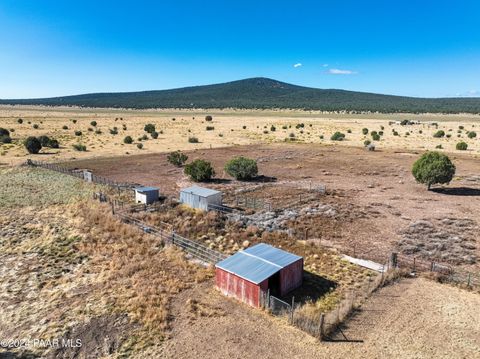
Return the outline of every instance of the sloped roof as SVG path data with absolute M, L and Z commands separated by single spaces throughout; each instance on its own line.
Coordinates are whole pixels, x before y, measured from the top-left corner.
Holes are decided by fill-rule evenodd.
M 191 193 L 197 195 L 201 197 L 207 197 L 221 193 L 220 191 L 215 190 L 208 188 L 196 186 L 193 186 L 182 189 L 181 192 Z
M 159 188 L 155 187 L 151 187 L 146 186 L 142 187 L 135 187 L 135 191 L 143 193 L 143 192 L 158 191 L 159 191 Z
M 241 251 L 216 264 L 216 268 L 221 269 L 238 276 L 255 284 L 260 283 L 290 264 L 299 260 L 301 257 L 271 246 L 267 244 L 261 243 L 245 250 Z

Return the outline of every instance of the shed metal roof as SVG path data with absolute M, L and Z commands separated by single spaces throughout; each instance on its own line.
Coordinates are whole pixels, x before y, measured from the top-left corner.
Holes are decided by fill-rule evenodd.
M 135 191 L 140 192 L 146 192 L 155 191 L 159 191 L 159 188 L 155 187 L 152 187 L 145 186 L 141 187 L 135 187 Z
M 301 257 L 271 246 L 263 243 L 261 243 L 245 250 L 241 251 L 216 264 L 216 268 L 221 269 L 236 275 L 255 284 L 260 283 L 290 264 L 299 260 Z
M 197 195 L 201 197 L 208 197 L 214 195 L 220 194 L 222 192 L 208 188 L 196 186 L 190 186 L 192 187 L 185 188 L 180 191 L 190 193 Z

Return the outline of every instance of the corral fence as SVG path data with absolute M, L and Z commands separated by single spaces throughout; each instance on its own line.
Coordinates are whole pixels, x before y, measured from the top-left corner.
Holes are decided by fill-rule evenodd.
M 237 207 L 254 209 L 255 210 L 259 209 L 261 210 L 272 211 L 272 204 L 269 202 L 258 198 L 246 196 L 241 196 L 237 195 L 235 199 L 235 203 Z
M 272 314 L 278 316 L 287 316 L 290 323 L 291 323 L 291 319 L 293 314 L 295 304 L 294 302 L 294 298 L 292 298 L 292 303 L 288 303 L 285 301 L 270 294 L 270 290 L 264 291 L 262 290 L 260 293 L 260 307 L 267 310 Z
M 144 232 L 159 238 L 167 245 L 174 245 L 180 248 L 192 257 L 205 263 L 214 264 L 226 258 L 227 256 L 200 243 L 186 238 L 176 233 L 173 229 L 171 225 L 164 223 L 160 223 L 160 226 L 153 226 L 149 224 L 131 216 L 130 210 L 134 212 L 138 209 L 144 208 L 144 205 L 120 209 L 116 208 L 112 202 L 112 213 L 119 218 L 123 222 L 137 227 Z
M 208 211 L 215 211 L 227 214 L 229 214 L 237 211 L 233 208 L 228 206 L 223 205 L 209 204 L 208 205 Z
M 80 170 L 70 169 L 60 166 L 56 164 L 33 160 L 30 159 L 26 161 L 28 166 L 39 167 L 53 171 L 69 175 L 86 181 L 108 186 L 113 187 L 119 190 L 128 190 L 133 189 L 137 185 L 130 183 L 122 183 L 100 176 L 94 174 L 90 171 L 86 170 Z
M 331 340 L 334 333 L 341 331 L 340 326 L 350 315 L 354 309 L 361 305 L 374 291 L 383 286 L 387 278 L 386 274 L 382 273 L 377 274 L 374 278 L 370 277 L 363 286 L 355 290 L 347 292 L 332 310 L 327 312 L 319 312 L 315 310 L 309 310 L 308 305 L 303 307 L 298 307 L 292 306 L 292 310 L 290 322 L 295 326 L 315 337 L 321 340 Z

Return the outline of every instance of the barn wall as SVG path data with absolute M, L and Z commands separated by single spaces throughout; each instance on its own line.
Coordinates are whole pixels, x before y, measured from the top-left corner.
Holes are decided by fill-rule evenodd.
M 297 261 L 291 264 L 284 268 L 280 272 L 280 286 L 281 296 L 302 285 L 303 280 L 303 257 Z
M 216 268 L 216 286 L 224 295 L 228 296 L 233 297 L 250 305 L 256 307 L 260 307 L 260 287 L 267 287 L 263 281 L 259 286 L 253 283 L 243 279 L 235 275 L 218 268 Z

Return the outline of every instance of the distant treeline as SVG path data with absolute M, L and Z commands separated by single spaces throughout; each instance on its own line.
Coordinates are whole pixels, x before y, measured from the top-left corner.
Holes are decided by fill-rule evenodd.
M 423 113 L 427 112 L 438 113 L 480 113 L 480 98 L 419 98 L 387 95 L 330 89 L 317 89 L 293 85 L 265 78 L 254 78 L 220 84 L 191 87 L 168 90 L 116 93 L 99 93 L 60 97 L 35 99 L 0 100 L 0 104 L 11 104 L 63 106 L 98 107 L 145 109 L 150 108 L 218 108 L 263 109 L 283 108 L 294 109 L 334 111 L 364 111 L 388 113 L 402 112 L 415 113 Z

